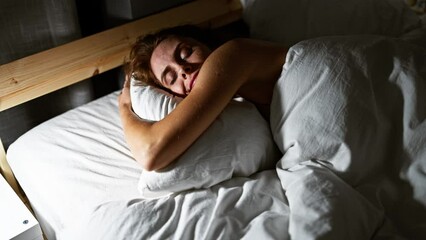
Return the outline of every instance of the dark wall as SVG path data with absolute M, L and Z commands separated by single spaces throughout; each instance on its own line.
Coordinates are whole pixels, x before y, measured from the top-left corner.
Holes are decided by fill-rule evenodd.
M 105 0 L 75 0 L 77 8 L 78 18 L 82 36 L 84 37 L 92 35 L 110 28 L 106 23 L 105 6 Z M 118 90 L 120 86 L 119 79 L 120 69 L 113 69 L 102 74 L 95 76 L 91 78 L 93 87 L 94 97 L 98 98 L 107 94 L 113 91 Z
M 78 23 L 76 7 L 74 0 L 58 0 L 54 1 L 46 0 L 18 1 L 12 0 L 0 0 L 0 64 L 4 64 L 29 55 L 75 40 L 81 37 L 80 27 Z M 94 99 L 90 81 L 84 81 L 34 100 L 9 109 L 4 111 L 0 112 L 0 137 L 3 143 L 6 148 L 21 135 L 35 126 L 55 116 Z

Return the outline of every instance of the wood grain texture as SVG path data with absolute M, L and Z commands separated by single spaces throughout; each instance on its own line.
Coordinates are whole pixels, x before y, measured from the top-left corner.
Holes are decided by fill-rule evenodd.
M 17 181 L 8 162 L 7 163 L 6 154 L 1 139 L 0 140 L 0 173 L 11 187 L 17 195 L 26 206 L 30 212 L 34 215 L 34 212 L 28 199 Z
M 12 188 L 21 198 L 22 199 L 19 186 L 9 165 L 6 158 L 6 154 L 1 140 L 0 138 L 0 172 Z
M 0 66 L 0 111 L 7 109 L 43 95 L 91 77 L 122 65 L 129 51 L 131 45 L 135 40 L 137 36 L 175 25 L 192 24 L 214 27 L 218 27 L 227 24 L 240 18 L 242 8 L 239 0 L 198 0 L 127 24 L 84 38 L 8 63 Z

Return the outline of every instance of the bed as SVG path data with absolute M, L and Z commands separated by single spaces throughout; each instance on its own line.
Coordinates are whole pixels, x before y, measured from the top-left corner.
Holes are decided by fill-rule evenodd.
M 47 239 L 388 239 L 426 239 L 426 229 L 426 27 L 421 18 L 401 0 L 290 1 L 266 0 L 197 0 L 151 16 L 0 66 L 0 109 L 3 110 L 122 65 L 131 44 L 138 35 L 175 25 L 190 23 L 213 28 L 243 19 L 249 27 L 251 37 L 280 43 L 290 48 L 272 100 L 270 122 L 264 120 L 253 105 L 239 98 L 231 102 L 206 133 L 171 166 L 156 172 L 146 172 L 135 162 L 125 142 L 118 113 L 117 98 L 120 92 L 116 91 L 44 122 L 23 135 L 1 154 L 1 172 L 15 190 L 33 211 Z M 133 110 L 142 118 L 156 122 L 171 111 L 181 99 L 154 88 L 132 85 Z

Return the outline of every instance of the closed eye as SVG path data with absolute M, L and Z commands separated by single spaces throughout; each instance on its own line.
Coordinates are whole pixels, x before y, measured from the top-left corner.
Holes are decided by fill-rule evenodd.
M 182 42 L 180 42 L 175 48 L 173 55 L 174 55 L 175 61 L 180 62 L 184 61 L 193 54 L 193 48 L 189 45 L 186 44 Z M 168 85 L 170 86 L 174 84 L 177 79 L 177 73 L 169 66 L 167 66 L 164 70 L 161 75 L 161 81 L 164 85 Z
M 176 81 L 177 75 L 171 68 L 172 67 L 166 67 L 166 68 L 163 72 L 161 78 L 161 80 L 165 86 L 168 85 L 172 85 Z
M 193 49 L 189 46 L 183 46 L 181 49 L 180 54 L 180 58 L 181 60 L 185 60 L 189 57 L 190 57 L 193 52 Z
M 176 78 L 176 73 L 172 71 L 169 71 L 166 76 L 166 82 L 170 84 L 168 85 L 173 85 L 175 83 L 177 76 Z

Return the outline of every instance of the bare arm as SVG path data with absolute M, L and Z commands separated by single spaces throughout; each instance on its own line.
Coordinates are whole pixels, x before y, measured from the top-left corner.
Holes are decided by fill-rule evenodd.
M 269 73 L 268 71 L 280 71 L 284 57 L 283 49 L 245 40 L 237 40 L 226 43 L 211 54 L 204 63 L 200 71 L 197 84 L 186 98 L 167 116 L 163 120 L 153 123 L 141 120 L 131 111 L 129 84 L 127 80 L 119 99 L 120 113 L 123 124 L 125 137 L 136 160 L 147 170 L 156 170 L 167 166 L 183 153 L 213 122 L 241 87 L 251 81 L 257 81 Z M 281 50 L 280 58 L 276 57 L 277 50 Z

